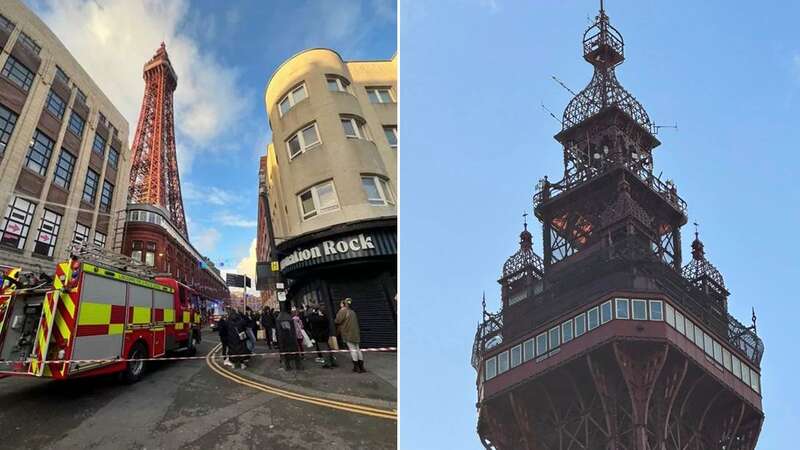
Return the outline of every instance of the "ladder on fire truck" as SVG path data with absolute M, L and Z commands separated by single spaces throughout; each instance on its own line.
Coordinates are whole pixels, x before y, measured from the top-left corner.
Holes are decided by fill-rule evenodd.
M 123 272 L 138 276 L 147 279 L 152 280 L 156 275 L 155 271 L 149 266 L 130 257 L 117 252 L 108 250 L 95 244 L 84 241 L 80 243 L 74 243 L 67 248 L 68 256 L 74 256 L 83 261 L 92 262 Z

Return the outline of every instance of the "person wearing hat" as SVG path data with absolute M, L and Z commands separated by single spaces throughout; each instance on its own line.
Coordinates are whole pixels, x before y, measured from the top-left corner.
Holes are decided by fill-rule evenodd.
M 353 363 L 353 372 L 365 373 L 363 354 L 359 347 L 360 341 L 360 331 L 356 313 L 351 308 L 352 298 L 345 298 L 340 304 L 341 307 L 336 316 L 335 321 L 338 331 L 350 352 Z

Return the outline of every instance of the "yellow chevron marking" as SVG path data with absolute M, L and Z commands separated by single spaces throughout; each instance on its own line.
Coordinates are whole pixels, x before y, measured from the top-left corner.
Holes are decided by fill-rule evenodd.
M 71 336 L 71 331 L 67 325 L 64 319 L 61 315 L 57 315 L 55 322 L 56 327 L 58 328 L 61 335 L 68 341 Z
M 66 293 L 62 293 L 61 298 L 66 308 L 70 315 L 70 316 L 74 317 L 75 311 L 75 304 L 72 299 L 70 295 L 71 294 L 64 292 Z

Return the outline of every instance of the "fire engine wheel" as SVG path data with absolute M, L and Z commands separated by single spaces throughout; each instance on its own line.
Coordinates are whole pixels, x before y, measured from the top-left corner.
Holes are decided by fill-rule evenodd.
M 133 383 L 140 380 L 144 372 L 144 361 L 140 360 L 138 361 L 128 361 L 123 376 L 124 381 L 128 383 Z M 141 342 L 137 342 L 131 349 L 128 355 L 128 359 L 134 359 L 147 358 L 147 354 L 145 346 Z

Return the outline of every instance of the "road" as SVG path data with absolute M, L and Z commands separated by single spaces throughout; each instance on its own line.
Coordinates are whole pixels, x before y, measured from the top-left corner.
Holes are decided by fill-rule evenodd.
M 191 361 L 155 362 L 150 364 L 144 379 L 133 385 L 122 384 L 114 377 L 87 378 L 59 382 L 17 377 L 0 379 L 0 448 L 62 449 L 73 448 L 112 449 L 229 449 L 233 448 L 330 449 L 396 449 L 396 421 L 319 406 L 267 393 L 222 377 L 210 368 L 204 359 Z M 206 335 L 198 354 L 207 354 L 217 343 L 213 335 Z

